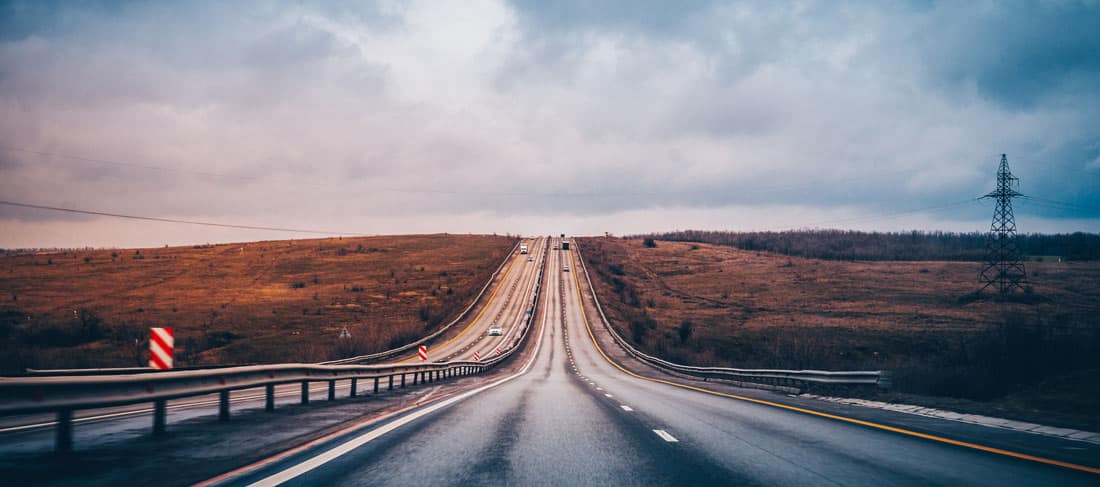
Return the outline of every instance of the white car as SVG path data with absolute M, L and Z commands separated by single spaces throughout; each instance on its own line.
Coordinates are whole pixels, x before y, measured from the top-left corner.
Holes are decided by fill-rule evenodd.
M 563 272 L 570 272 L 570 269 L 568 265 L 564 265 L 563 268 Z
M 497 325 L 494 325 L 489 328 L 488 333 L 489 336 L 500 336 L 503 334 L 503 330 L 501 326 Z

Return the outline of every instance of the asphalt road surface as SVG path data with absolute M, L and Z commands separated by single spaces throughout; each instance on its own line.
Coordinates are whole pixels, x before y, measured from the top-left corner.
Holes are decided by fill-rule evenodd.
M 551 251 L 546 276 L 546 301 L 539 311 L 538 351 L 520 373 L 456 397 L 412 411 L 338 441 L 261 465 L 229 483 L 248 485 L 563 485 L 1098 485 L 1100 476 L 947 444 L 654 382 L 629 375 L 610 363 L 596 345 L 583 310 L 573 253 Z M 574 272 L 561 271 L 566 262 Z

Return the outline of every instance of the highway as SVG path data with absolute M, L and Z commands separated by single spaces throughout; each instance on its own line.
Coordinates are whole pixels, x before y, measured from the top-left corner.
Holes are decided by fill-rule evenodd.
M 483 307 L 454 336 L 431 348 L 431 359 L 462 358 L 476 350 L 484 354 L 512 341 L 528 309 L 538 267 L 545 266 L 539 305 L 535 308 L 532 332 L 520 355 L 496 374 L 467 378 L 382 399 L 384 408 L 353 401 L 315 408 L 314 413 L 343 408 L 352 419 L 328 436 L 293 439 L 262 454 L 241 455 L 220 468 L 203 469 L 200 461 L 228 443 L 239 449 L 291 423 L 302 429 L 323 427 L 292 415 L 289 423 L 268 422 L 259 412 L 250 424 L 247 414 L 236 430 L 198 434 L 191 424 L 181 428 L 199 439 L 186 446 L 193 452 L 127 453 L 128 465 L 112 465 L 118 472 L 93 483 L 113 484 L 120 478 L 142 478 L 151 474 L 141 470 L 167 456 L 191 456 L 201 485 L 971 485 L 1100 485 L 1100 450 L 1086 444 L 928 418 L 913 419 L 899 413 L 820 404 L 779 393 L 673 377 L 628 359 L 603 332 L 576 252 L 549 250 L 556 240 L 532 245 L 532 261 L 516 255 Z M 147 414 L 88 424 L 88 435 L 139 435 L 149 427 Z M 0 453 L 19 451 L 17 437 L 48 443 L 48 430 L 0 433 Z M 242 390 L 236 408 L 262 408 L 262 397 L 251 398 Z M 493 322 L 506 326 L 503 337 L 486 337 L 486 329 Z M 1058 459 L 1071 467 L 1020 458 L 1027 455 Z M 194 406 L 189 414 L 210 415 L 215 406 Z M 236 435 L 233 444 L 215 437 Z M 990 448 L 1007 449 L 1009 454 L 990 452 Z M 326 394 L 323 383 L 314 392 Z
M 598 347 L 583 305 L 574 253 L 550 251 L 544 304 L 540 309 L 537 349 L 520 372 L 459 396 L 416 410 L 335 442 L 257 466 L 241 476 L 220 478 L 233 485 L 613 485 L 1016 485 L 1097 485 L 1100 476 L 995 454 L 641 379 L 616 368 Z M 574 272 L 561 271 L 566 262 Z
M 484 307 L 477 311 L 466 326 L 456 326 L 460 330 L 452 337 L 443 336 L 439 344 L 429 344 L 429 361 L 474 360 L 475 351 L 480 358 L 487 358 L 499 348 L 503 350 L 513 345 L 520 332 L 526 312 L 534 307 L 531 301 L 536 277 L 547 251 L 547 238 L 532 239 L 529 254 L 522 254 L 516 251 L 507 265 L 500 283 L 493 291 Z M 503 327 L 503 334 L 499 336 L 488 336 L 488 330 L 493 324 Z M 411 363 L 420 359 L 413 353 L 398 362 Z

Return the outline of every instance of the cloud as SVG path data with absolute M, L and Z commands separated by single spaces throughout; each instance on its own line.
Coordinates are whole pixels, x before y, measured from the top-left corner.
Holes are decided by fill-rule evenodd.
M 450 5 L 432 2 L 347 4 L 192 3 L 186 5 L 6 2 L 0 16 L 0 193 L 5 199 L 152 215 L 303 226 L 325 223 L 354 231 L 459 231 L 457 221 L 475 231 L 537 231 L 529 222 L 585 221 L 585 229 L 616 219 L 616 233 L 680 227 L 684 221 L 715 228 L 742 228 L 734 219 L 685 217 L 691 213 L 752 215 L 743 220 L 801 227 L 808 210 L 873 215 L 950 203 L 989 192 L 1000 153 L 1008 153 L 1024 192 L 1085 207 L 1100 207 L 1100 171 L 1094 171 L 1099 72 L 1096 8 L 1085 3 L 1053 2 L 1009 7 L 994 3 L 871 4 L 727 2 L 510 2 L 484 1 Z M 72 217 L 0 207 L 0 226 L 31 221 L 25 242 Z M 1033 207 L 1044 228 L 1076 229 L 1100 215 Z M 928 228 L 954 228 L 984 219 L 973 210 L 906 222 Z M 120 238 L 136 238 L 128 225 Z

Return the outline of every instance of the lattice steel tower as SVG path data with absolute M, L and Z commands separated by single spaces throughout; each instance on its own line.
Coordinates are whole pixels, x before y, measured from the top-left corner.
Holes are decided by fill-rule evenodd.
M 987 242 L 988 253 L 984 267 L 980 274 L 980 279 L 983 285 L 979 293 L 990 287 L 994 287 L 1002 295 L 1007 295 L 1015 289 L 1023 290 L 1023 286 L 1026 282 L 1026 272 L 1016 244 L 1016 229 L 1011 198 L 1023 195 L 1015 190 L 1019 185 L 1019 180 L 1010 173 L 1006 155 L 1002 154 L 1000 165 L 997 174 L 997 189 L 982 197 L 994 199 L 996 203 L 989 236 Z

